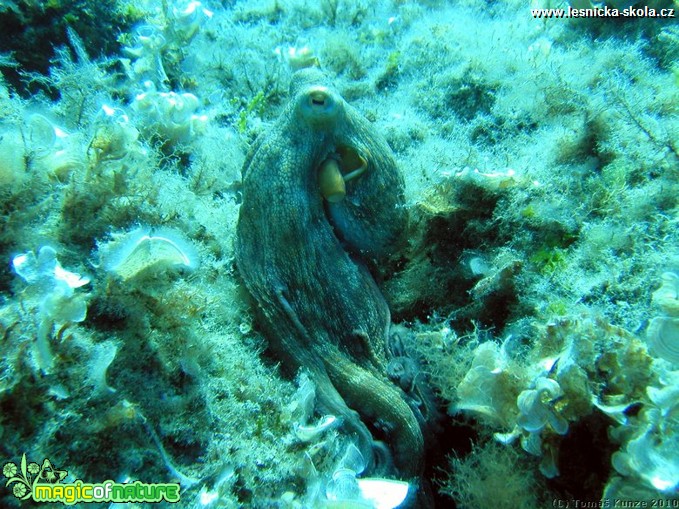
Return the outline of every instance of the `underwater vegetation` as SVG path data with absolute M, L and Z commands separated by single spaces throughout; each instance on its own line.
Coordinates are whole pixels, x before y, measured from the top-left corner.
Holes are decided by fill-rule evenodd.
M 675 19 L 535 19 L 524 1 L 238 1 L 158 0 L 101 2 L 16 0 L 0 2 L 0 293 L 0 456 L 6 481 L 24 473 L 35 477 L 45 459 L 68 481 L 174 483 L 181 485 L 180 508 L 237 508 L 377 507 L 544 508 L 566 499 L 597 505 L 659 501 L 667 508 L 679 504 L 679 144 L 679 34 Z M 0 506 L 23 507 L 15 491 L 1 483 Z M 562 7 L 561 1 L 536 2 L 531 7 Z

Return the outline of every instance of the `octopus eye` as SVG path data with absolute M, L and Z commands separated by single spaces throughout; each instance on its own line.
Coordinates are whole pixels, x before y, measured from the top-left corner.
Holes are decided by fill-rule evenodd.
M 303 95 L 300 107 L 302 115 L 308 120 L 314 123 L 324 123 L 332 121 L 337 117 L 341 108 L 333 93 L 325 87 L 317 86 L 307 90 Z
M 309 102 L 312 107 L 317 108 L 324 108 L 328 106 L 328 102 L 330 102 L 330 97 L 322 90 L 313 90 L 309 95 Z

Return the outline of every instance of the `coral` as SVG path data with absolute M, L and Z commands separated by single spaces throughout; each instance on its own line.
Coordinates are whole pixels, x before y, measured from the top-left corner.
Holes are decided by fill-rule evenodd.
M 158 135 L 163 140 L 171 144 L 186 143 L 204 131 L 208 119 L 206 115 L 200 115 L 196 113 L 200 105 L 197 97 L 190 93 L 160 92 L 156 90 L 152 82 L 148 81 L 144 84 L 146 90 L 135 97 L 134 107 L 142 119 L 142 126 L 148 133 Z
M 501 348 L 493 343 L 485 343 L 476 348 L 472 366 L 457 390 L 458 402 L 451 408 L 458 412 L 472 412 L 499 430 L 494 436 L 497 441 L 508 445 L 519 439 L 523 450 L 541 459 L 539 469 L 546 478 L 559 476 L 559 447 L 572 425 L 588 417 L 595 407 L 626 423 L 619 413 L 644 398 L 646 389 L 653 379 L 651 360 L 640 340 L 625 331 L 592 319 L 572 320 L 563 319 L 549 324 L 540 331 L 535 349 L 527 356 L 528 365 L 521 363 L 508 354 L 510 339 L 506 340 Z
M 174 33 L 185 43 L 191 40 L 197 33 L 200 28 L 213 16 L 213 12 L 206 8 L 198 0 L 188 0 L 178 7 L 172 6 L 172 14 L 174 18 L 174 22 L 170 24 Z
M 331 477 L 327 482 L 316 483 L 306 498 L 306 503 L 313 507 L 328 506 L 342 506 L 372 509 L 394 509 L 401 506 L 409 495 L 412 499 L 414 491 L 408 482 L 383 478 L 358 477 L 366 468 L 366 462 L 358 449 L 354 444 L 350 444 L 336 465 Z
M 88 363 L 88 382 L 93 386 L 93 396 L 98 397 L 111 393 L 116 392 L 116 389 L 110 386 L 107 381 L 107 371 L 118 353 L 119 345 L 112 341 L 106 341 L 95 345 L 91 348 L 91 356 Z
M 99 255 L 105 270 L 114 275 L 125 283 L 133 279 L 140 279 L 164 270 L 182 268 L 188 270 L 194 270 L 198 267 L 199 261 L 198 254 L 194 246 L 184 238 L 180 232 L 167 228 L 140 227 L 132 231 L 118 235 L 115 240 L 100 244 L 99 249 Z
M 539 432 L 548 424 L 557 434 L 564 435 L 568 430 L 568 422 L 554 410 L 554 402 L 563 396 L 563 391 L 556 380 L 544 377 L 538 377 L 533 383 L 533 388 L 521 392 L 517 399 L 517 405 L 519 409 L 520 415 L 517 421 L 518 426 L 531 433 Z
M 639 397 L 643 409 L 633 418 L 618 419 L 622 425 L 613 431 L 622 443 L 621 449 L 612 456 L 612 464 L 616 471 L 625 478 L 629 485 L 638 486 L 640 491 L 656 490 L 661 494 L 674 496 L 679 485 L 679 469 L 676 462 L 675 442 L 679 437 L 679 372 L 671 369 L 668 365 L 675 369 L 679 361 L 678 347 L 679 343 L 679 306 L 677 298 L 679 287 L 679 278 L 675 272 L 667 272 L 662 275 L 662 284 L 653 294 L 653 303 L 663 311 L 664 315 L 653 318 L 649 325 L 647 333 L 650 352 L 663 360 L 654 362 L 654 372 L 658 373 L 658 378 L 647 387 L 645 397 Z M 613 476 L 607 488 L 608 496 L 621 496 L 617 493 L 623 490 L 617 478 Z
M 106 161 L 120 160 L 127 156 L 134 150 L 139 134 L 138 130 L 132 125 L 128 116 L 122 109 L 112 106 L 104 104 L 98 117 L 95 121 L 95 132 L 89 146 L 90 150 L 94 151 L 97 164 Z
M 675 272 L 667 272 L 662 275 L 662 282 L 660 287 L 652 294 L 653 303 L 659 307 L 665 314 L 676 317 L 679 316 L 679 274 Z
M 649 325 L 647 333 L 649 346 L 651 353 L 662 358 L 675 365 L 679 365 L 679 274 L 675 272 L 667 272 L 662 275 L 662 286 L 653 293 L 653 303 L 663 311 L 664 315 L 653 318 Z
M 556 453 L 551 445 L 544 446 L 541 435 L 544 428 L 549 425 L 549 431 L 564 436 L 568 430 L 568 422 L 559 412 L 556 408 L 556 404 L 564 394 L 558 382 L 552 379 L 541 376 L 534 380 L 530 388 L 521 392 L 516 401 L 520 414 L 517 420 L 517 428 L 529 434 L 522 433 L 521 442 L 522 448 L 527 452 L 541 458 L 540 470 L 548 479 L 557 476 L 559 471 L 556 461 Z
M 79 136 L 70 134 L 41 114 L 35 113 L 27 120 L 28 130 L 27 148 L 30 154 L 30 166 L 31 171 L 44 174 L 53 180 L 63 181 L 67 180 L 71 173 L 84 171 L 86 164 L 82 141 Z
M 520 380 L 507 370 L 510 361 L 504 349 L 493 342 L 485 342 L 477 347 L 473 353 L 473 361 L 471 367 L 457 388 L 457 397 L 458 401 L 454 406 L 454 411 L 468 411 L 478 415 L 480 419 L 487 420 L 502 427 L 511 427 L 515 414 L 515 404 L 519 391 L 519 384 Z
M 319 61 L 312 49 L 307 46 L 297 47 L 289 46 L 286 48 L 278 47 L 275 49 L 275 53 L 279 58 L 281 62 L 286 62 L 290 69 L 294 71 L 309 67 L 319 67 Z
M 501 347 L 491 342 L 483 343 L 475 349 L 473 365 L 457 389 L 458 402 L 452 407 L 455 412 L 471 412 L 498 428 L 513 428 L 509 433 L 495 433 L 495 439 L 508 445 L 520 436 L 522 448 L 527 452 L 542 459 L 540 470 L 548 477 L 554 477 L 558 471 L 551 446 L 543 447 L 542 436 L 551 434 L 564 435 L 568 429 L 568 422 L 555 407 L 555 403 L 564 396 L 564 392 L 557 381 L 540 374 L 540 369 L 548 368 L 550 364 L 525 368 L 520 366 L 506 354 L 507 341 Z M 528 384 L 527 388 L 521 390 L 522 384 Z M 548 373 L 549 369 L 542 372 Z
M 662 358 L 676 365 L 679 364 L 679 317 L 672 318 L 666 317 L 656 317 L 650 322 L 648 330 L 648 340 L 650 349 L 652 354 Z
M 38 325 L 36 347 L 36 363 L 39 369 L 46 373 L 51 371 L 55 360 L 49 343 L 54 325 L 63 326 L 84 321 L 87 313 L 87 304 L 85 296 L 74 291 L 90 282 L 89 278 L 83 277 L 78 274 L 65 270 L 56 258 L 56 252 L 51 246 L 44 246 L 39 249 L 37 257 L 32 251 L 27 253 L 18 255 L 13 258 L 12 263 L 14 270 L 28 285 L 27 304 L 30 302 L 38 319 Z
M 308 422 L 313 413 L 316 396 L 316 390 L 313 382 L 306 373 L 302 373 L 299 378 L 299 387 L 294 401 L 287 409 L 291 414 L 290 419 L 294 420 L 294 434 L 301 442 L 308 442 L 317 441 L 322 434 L 335 427 L 339 424 L 338 419 L 333 415 L 325 415 L 321 417 L 316 425 L 309 425 Z
M 150 80 L 154 82 L 166 83 L 167 79 L 160 52 L 166 46 L 166 39 L 160 28 L 152 24 L 144 24 L 137 27 L 134 34 L 131 38 L 131 46 L 127 46 L 123 48 L 126 55 L 135 59 L 131 67 L 128 65 L 128 73 L 136 80 Z
M 127 34 L 122 38 L 127 44 L 122 51 L 134 61 L 125 60 L 122 62 L 130 78 L 138 83 L 147 82 L 164 91 L 171 83 L 183 84 L 178 67 L 192 40 L 212 17 L 214 13 L 195 0 L 182 0 L 166 8 L 163 17 L 148 17 L 148 22 L 137 26 L 133 34 Z
M 628 435 L 625 445 L 612 456 L 612 465 L 621 475 L 639 479 L 646 488 L 650 487 L 664 494 L 675 494 L 679 484 L 679 466 L 676 460 L 676 443 L 679 438 L 679 372 L 667 372 L 662 380 L 663 388 L 648 387 L 648 397 L 650 401 L 627 430 L 618 429 L 615 433 Z
M 0 131 L 0 190 L 1 200 L 5 200 L 7 194 L 14 194 L 18 192 L 27 179 L 26 154 L 26 150 L 19 130 L 8 126 L 1 126 Z

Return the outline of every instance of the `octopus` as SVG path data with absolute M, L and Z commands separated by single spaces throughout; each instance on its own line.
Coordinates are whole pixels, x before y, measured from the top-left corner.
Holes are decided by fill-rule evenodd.
M 355 440 L 368 466 L 366 471 L 383 471 L 393 462 L 399 476 L 408 478 L 420 475 L 423 465 L 423 435 L 420 421 L 403 390 L 390 381 L 386 370 L 389 362 L 388 337 L 391 321 L 389 308 L 372 274 L 398 247 L 407 223 L 403 179 L 387 144 L 371 124 L 341 97 L 324 73 L 316 68 L 299 70 L 292 77 L 289 103 L 273 126 L 255 140 L 242 169 L 242 200 L 237 227 L 236 263 L 245 286 L 256 302 L 261 328 L 273 353 L 291 373 L 304 368 L 316 384 L 318 405 L 337 416 Z

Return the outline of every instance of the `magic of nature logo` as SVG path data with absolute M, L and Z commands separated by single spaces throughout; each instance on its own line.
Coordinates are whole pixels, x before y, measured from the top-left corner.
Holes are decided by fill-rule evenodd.
M 63 482 L 68 475 L 68 471 L 55 468 L 49 459 L 45 458 L 42 464 L 28 461 L 24 453 L 19 464 L 7 461 L 2 468 L 2 474 L 7 480 L 5 486 L 11 488 L 13 496 L 21 500 L 32 500 L 36 502 L 61 502 L 70 505 L 81 502 L 116 502 L 120 503 L 135 502 L 178 502 L 180 498 L 180 485 L 175 483 L 143 483 L 139 481 L 124 483 L 118 483 L 111 480 L 107 480 L 100 483 L 86 483 L 79 479 L 72 482 Z

